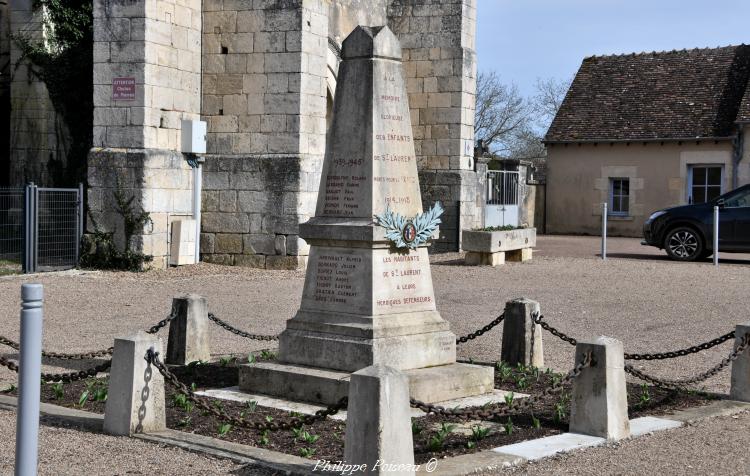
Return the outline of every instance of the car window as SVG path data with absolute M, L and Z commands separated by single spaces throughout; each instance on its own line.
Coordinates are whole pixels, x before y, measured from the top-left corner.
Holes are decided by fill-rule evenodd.
M 725 207 L 730 208 L 750 207 L 750 189 L 746 189 L 727 196 L 724 201 Z

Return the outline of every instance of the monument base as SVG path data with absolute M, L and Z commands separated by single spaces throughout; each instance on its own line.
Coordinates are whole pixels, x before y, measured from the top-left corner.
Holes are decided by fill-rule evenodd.
M 327 405 L 335 403 L 348 394 L 348 389 L 351 373 L 320 368 L 269 362 L 240 365 L 239 376 L 239 388 L 244 391 L 300 401 Z M 448 365 L 408 370 L 404 371 L 409 380 L 410 396 L 421 401 L 432 403 L 486 394 L 494 392 L 494 369 L 490 367 L 456 363 Z

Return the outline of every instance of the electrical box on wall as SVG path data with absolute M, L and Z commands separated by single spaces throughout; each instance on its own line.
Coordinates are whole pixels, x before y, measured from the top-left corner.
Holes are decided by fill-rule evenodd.
M 205 121 L 191 120 L 182 120 L 182 129 L 181 133 L 182 139 L 182 153 L 201 154 L 206 154 L 206 146 L 207 124 Z

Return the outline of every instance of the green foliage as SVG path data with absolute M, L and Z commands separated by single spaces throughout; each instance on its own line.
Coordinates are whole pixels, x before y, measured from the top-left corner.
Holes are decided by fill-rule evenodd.
M 16 391 L 17 389 L 16 385 L 12 384 L 10 384 L 10 385 L 7 389 L 3 390 L 3 393 L 12 393 Z
M 95 232 L 86 236 L 84 241 L 89 242 L 82 244 L 80 264 L 82 268 L 93 269 L 116 270 L 138 272 L 143 270 L 145 265 L 153 260 L 153 256 L 133 251 L 133 239 L 136 234 L 142 233 L 145 226 L 152 222 L 150 214 L 134 204 L 134 195 L 128 199 L 118 183 L 113 193 L 115 202 L 114 211 L 123 219 L 124 245 L 122 250 L 118 250 L 114 238 L 116 230 L 108 232 L 101 229 L 98 223 L 89 211 L 89 219 Z
M 221 357 L 219 362 L 222 367 L 227 367 L 231 365 L 232 364 L 236 363 L 237 359 L 236 357 L 226 356 L 228 357 Z
M 506 393 L 504 397 L 506 405 L 510 408 L 513 404 L 514 400 L 514 393 L 512 392 L 508 393 Z
M 559 423 L 563 421 L 566 415 L 567 411 L 567 407 L 570 400 L 570 395 L 566 393 L 562 393 L 559 402 L 555 403 L 553 416 L 553 420 L 555 423 Z
M 302 431 L 299 436 L 302 440 L 309 444 L 314 444 L 320 437 L 320 436 L 312 434 L 307 431 Z
M 651 402 L 651 397 L 648 385 L 644 383 L 641 386 L 641 392 L 639 396 L 639 400 L 636 405 L 636 407 L 641 408 L 645 406 Z
M 495 364 L 496 369 L 500 375 L 502 382 L 506 381 L 512 374 L 512 367 L 505 362 L 501 361 Z
M 416 436 L 422 433 L 424 429 L 422 426 L 420 426 L 416 420 L 412 419 L 411 425 L 412 433 L 413 436 Z
M 220 425 L 218 431 L 218 435 L 219 437 L 223 437 L 227 435 L 231 430 L 233 425 L 226 423 Z
M 194 403 L 189 400 L 185 394 L 179 393 L 173 395 L 172 400 L 173 406 L 177 408 L 181 408 L 184 412 L 190 413 L 194 408 Z
M 535 429 L 540 429 L 541 427 L 541 423 L 539 419 L 532 415 L 532 427 Z
M 430 451 L 436 452 L 442 450 L 446 439 L 455 429 L 455 425 L 451 424 L 442 423 L 440 428 L 434 435 L 429 438 L 428 443 L 428 447 Z
M 79 398 L 78 406 L 83 407 L 89 400 L 93 400 L 95 402 L 106 402 L 108 394 L 108 389 L 100 380 L 86 381 L 86 388 L 82 392 Z
M 246 401 L 244 404 L 245 406 L 251 413 L 256 411 L 257 405 L 257 401 L 252 400 L 250 401 Z
M 45 83 L 55 110 L 63 121 L 70 136 L 69 147 L 66 156 L 67 166 L 63 168 L 63 160 L 50 160 L 48 167 L 55 186 L 73 186 L 80 182 L 85 182 L 87 175 L 87 156 L 93 141 L 93 83 L 92 79 L 93 63 L 93 0 L 34 0 L 34 9 L 46 8 L 43 20 L 44 40 L 31 38 L 22 34 L 12 37 L 30 66 L 29 71 Z
M 275 360 L 277 356 L 273 351 L 266 350 L 262 350 L 260 354 L 260 360 Z
M 300 454 L 302 457 L 309 458 L 313 456 L 316 452 L 316 450 L 312 448 L 301 448 L 300 450 Z
M 183 427 L 189 427 L 192 422 L 192 417 L 190 416 L 186 416 L 184 417 L 178 421 L 178 426 Z
M 51 388 L 54 394 L 54 398 L 57 400 L 61 400 L 64 396 L 63 382 L 59 382 L 51 385 Z
M 248 353 L 248 357 L 247 359 L 249 364 L 253 364 L 256 362 L 256 358 L 254 354 L 250 353 L 249 355 Z
M 485 438 L 489 435 L 490 428 L 483 427 L 479 425 L 475 425 L 471 427 L 472 433 L 471 439 L 476 442 L 477 442 Z
M 503 425 L 507 435 L 512 435 L 514 428 L 514 426 L 511 418 L 509 417 L 506 423 Z
M 269 436 L 269 432 L 268 430 L 264 430 L 263 432 L 262 430 L 261 436 L 259 439 L 259 444 L 265 446 L 269 444 L 270 442 Z

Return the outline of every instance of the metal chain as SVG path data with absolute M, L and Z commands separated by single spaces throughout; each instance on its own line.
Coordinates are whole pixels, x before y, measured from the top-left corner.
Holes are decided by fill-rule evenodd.
M 244 331 L 238 329 L 223 321 L 217 317 L 212 313 L 208 313 L 208 318 L 215 323 L 221 327 L 231 332 L 236 335 L 246 338 L 254 340 L 265 341 L 276 341 L 280 338 L 278 336 L 264 335 L 251 334 Z
M 145 357 L 146 361 L 156 367 L 163 376 L 165 380 L 199 408 L 213 415 L 223 421 L 229 422 L 234 425 L 254 429 L 260 431 L 267 431 L 287 430 L 300 427 L 324 420 L 329 416 L 337 413 L 348 406 L 348 397 L 343 397 L 336 403 L 318 411 L 313 415 L 295 416 L 285 420 L 261 422 L 249 421 L 241 417 L 231 416 L 221 409 L 196 396 L 193 391 L 179 380 L 159 359 L 159 353 L 149 349 Z
M 145 332 L 149 334 L 155 334 L 177 317 L 177 312 L 173 309 L 168 317 L 160 321 Z
M 640 379 L 660 387 L 683 390 L 687 390 L 687 386 L 693 384 L 702 382 L 717 374 L 726 368 L 729 364 L 737 359 L 750 345 L 750 334 L 747 334 L 736 348 L 725 358 L 718 364 L 707 371 L 689 379 L 675 380 L 663 379 L 652 376 L 634 368 L 632 365 L 625 365 L 625 371 L 630 374 Z
M 114 349 L 112 347 L 103 350 L 74 354 L 59 353 L 42 351 L 42 356 L 52 358 L 64 360 L 84 360 L 108 356 L 112 354 Z M 3 336 L 0 336 L 0 343 L 16 350 L 20 350 L 20 344 Z
M 502 407 L 494 409 L 486 409 L 482 407 L 473 407 L 461 409 L 444 407 L 426 403 L 412 398 L 410 401 L 412 407 L 417 408 L 425 412 L 448 417 L 455 417 L 464 419 L 479 420 L 485 420 L 507 416 L 528 410 L 533 406 L 549 396 L 562 392 L 565 386 L 573 382 L 581 373 L 586 368 L 595 365 L 591 352 L 587 352 L 584 356 L 583 360 L 579 363 L 562 379 L 558 382 L 547 388 L 540 394 L 524 398 L 518 401 L 514 400 L 510 405 L 506 404 Z
M 534 323 L 541 325 L 541 327 L 562 340 L 574 346 L 578 345 L 577 344 L 577 340 L 569 336 L 555 328 L 543 321 L 545 315 L 537 314 L 531 316 Z
M 684 356 L 706 350 L 721 344 L 735 337 L 735 331 L 731 331 L 731 332 L 704 343 L 675 351 L 664 352 L 645 354 L 625 354 L 624 357 L 627 360 L 658 360 L 674 358 Z
M 465 336 L 460 337 L 456 339 L 456 344 L 459 345 L 467 342 L 483 335 L 501 323 L 505 318 L 505 314 L 504 312 L 488 324 L 476 331 L 469 334 Z
M 85 379 L 91 377 L 95 377 L 98 373 L 106 371 L 110 369 L 112 363 L 111 359 L 101 364 L 89 369 L 67 373 L 42 373 L 41 378 L 45 383 L 60 382 L 68 383 Z M 5 367 L 14 372 L 19 372 L 19 364 L 4 357 L 0 356 L 0 365 Z

